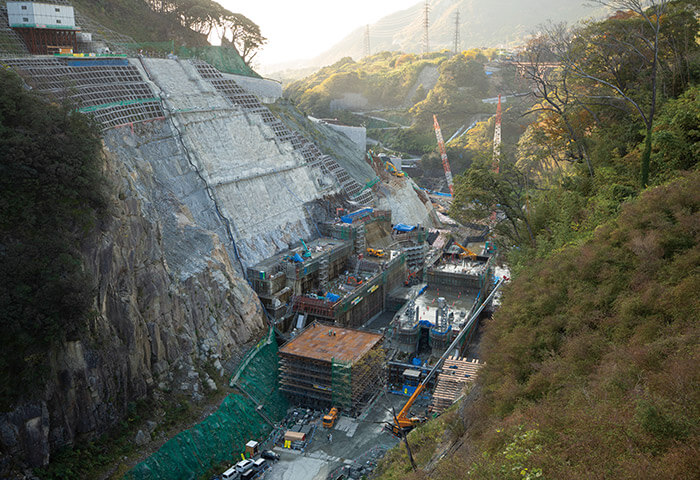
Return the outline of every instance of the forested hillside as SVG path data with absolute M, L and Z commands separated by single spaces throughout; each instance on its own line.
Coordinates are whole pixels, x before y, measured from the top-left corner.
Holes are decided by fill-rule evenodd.
M 436 145 L 433 129 L 433 115 L 437 114 L 445 135 L 450 135 L 480 115 L 493 113 L 495 106 L 483 103 L 482 99 L 496 94 L 502 86 L 502 79 L 513 75 L 499 75 L 498 80 L 489 80 L 485 72 L 485 63 L 497 56 L 497 50 L 468 50 L 455 55 L 445 51 L 423 55 L 383 52 L 358 61 L 346 58 L 320 70 L 307 78 L 292 83 L 285 89 L 285 95 L 295 101 L 298 107 L 310 115 L 321 117 L 337 117 L 346 123 L 367 126 L 369 135 L 393 149 L 418 155 L 433 151 Z M 370 111 L 368 115 L 354 115 L 352 111 Z
M 260 30 L 259 26 L 243 15 L 229 11 L 219 3 L 212 0 L 190 0 L 186 1 L 166 0 L 70 0 L 78 11 L 112 30 L 130 36 L 138 43 L 149 42 L 162 43 L 173 42 L 175 46 L 194 47 L 208 45 L 208 38 L 214 31 L 222 40 L 222 45 L 233 47 L 248 65 L 266 41 Z
M 698 446 L 700 439 L 700 345 L 700 170 L 700 59 L 697 39 L 699 10 L 693 1 L 655 2 L 649 10 L 635 9 L 635 2 L 623 2 L 628 8 L 605 20 L 582 25 L 573 30 L 553 28 L 530 43 L 519 61 L 533 65 L 526 74 L 535 88 L 536 103 L 530 114 L 534 119 L 513 151 L 501 151 L 498 172 L 488 150 L 459 178 L 451 215 L 471 221 L 488 217 L 496 207 L 502 219 L 496 227 L 497 244 L 516 271 L 512 283 L 506 287 L 501 308 L 485 324 L 482 352 L 486 365 L 475 388 L 460 407 L 441 420 L 442 428 L 431 424 L 410 434 L 421 469 L 413 473 L 404 451 L 394 451 L 383 465 L 381 478 L 482 479 L 583 478 L 695 478 L 700 468 Z

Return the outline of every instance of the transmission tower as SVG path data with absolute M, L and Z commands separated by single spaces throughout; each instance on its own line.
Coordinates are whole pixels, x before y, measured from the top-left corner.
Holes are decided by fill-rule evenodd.
M 370 46 L 370 36 L 369 25 L 366 25 L 366 28 L 364 38 L 364 57 L 369 57 L 371 53 Z
M 455 22 L 454 45 L 454 53 L 457 54 L 461 51 L 460 30 L 459 27 L 459 19 L 460 13 L 458 9 L 456 12 L 455 18 Z
M 423 38 L 424 54 L 428 54 L 430 50 L 429 45 L 429 2 L 430 1 L 426 0 L 424 8 L 424 29 Z

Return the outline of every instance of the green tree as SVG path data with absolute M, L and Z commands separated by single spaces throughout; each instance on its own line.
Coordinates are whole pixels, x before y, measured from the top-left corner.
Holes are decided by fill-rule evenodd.
M 682 38 L 672 38 L 674 33 L 692 37 L 697 31 L 697 21 L 689 13 L 690 4 L 684 1 L 652 0 L 648 2 L 640 0 L 599 0 L 595 3 L 618 9 L 617 13 L 604 22 L 587 24 L 572 31 L 556 28 L 549 31 L 554 51 L 568 78 L 577 79 L 585 90 L 590 103 L 607 104 L 620 108 L 631 107 L 638 115 L 645 127 L 645 141 L 641 157 L 640 180 L 642 188 L 648 186 L 654 122 L 659 94 L 660 76 L 663 70 L 672 70 L 678 56 L 686 54 L 692 50 L 686 47 L 684 52 L 677 48 L 682 42 Z M 696 26 L 688 30 L 676 28 L 679 21 L 684 23 L 689 21 Z
M 496 234 L 506 242 L 504 247 L 528 244 L 535 248 L 535 237 L 531 226 L 527 209 L 528 178 L 514 163 L 501 161 L 499 172 L 494 171 L 492 159 L 482 154 L 480 159 L 475 160 L 467 171 L 457 178 L 453 203 L 449 215 L 462 222 L 484 221 L 496 213 L 498 219 L 494 229 Z
M 33 388 L 38 388 L 52 347 L 66 339 L 76 338 L 83 327 L 92 305 L 92 281 L 81 266 L 80 243 L 93 228 L 107 206 L 101 161 L 99 129 L 87 117 L 27 92 L 18 77 L 10 71 L 3 69 L 0 73 L 0 207 L 0 323 L 3 333 L 3 347 L 0 357 L 0 409 L 7 409 L 13 400 Z

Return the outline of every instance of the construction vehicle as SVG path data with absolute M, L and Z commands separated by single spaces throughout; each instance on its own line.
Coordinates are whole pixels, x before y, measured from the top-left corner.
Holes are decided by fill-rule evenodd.
M 367 252 L 370 256 L 377 257 L 383 257 L 385 256 L 385 252 L 383 250 L 379 249 L 367 248 Z
M 472 260 L 476 260 L 477 254 L 463 246 L 455 241 L 454 244 L 455 245 L 464 251 L 465 252 L 460 254 L 461 257 L 465 257 L 467 256 L 471 258 Z
M 308 258 L 312 256 L 312 255 L 305 242 L 302 238 L 300 238 L 302 245 L 304 249 L 303 257 Z
M 492 291 L 481 305 L 471 317 L 454 340 L 435 364 L 426 376 L 418 385 L 415 390 L 399 413 L 394 416 L 394 421 L 389 427 L 392 433 L 397 436 L 402 436 L 406 434 L 413 428 L 426 420 L 424 417 L 410 416 L 410 409 L 415 401 L 425 389 L 430 381 L 440 368 L 445 360 L 461 342 L 466 333 L 470 331 L 474 323 L 483 310 L 490 302 L 505 280 L 501 279 L 495 286 Z
M 439 124 L 436 115 L 434 115 L 434 127 L 437 141 L 441 156 L 443 166 L 448 187 L 450 192 L 450 195 L 454 197 L 454 192 L 453 179 L 447 155 L 443 138 Z
M 385 163 L 385 168 L 388 172 L 397 177 L 404 177 L 405 173 L 401 171 L 398 171 L 395 166 L 391 161 L 387 160 Z
M 322 421 L 322 426 L 325 428 L 332 428 L 334 425 L 337 419 L 338 415 L 338 410 L 336 407 L 332 407 L 328 414 L 323 416 Z

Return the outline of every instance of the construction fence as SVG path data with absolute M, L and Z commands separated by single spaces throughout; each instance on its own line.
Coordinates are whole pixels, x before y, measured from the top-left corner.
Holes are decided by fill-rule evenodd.
M 250 440 L 263 441 L 273 429 L 273 424 L 283 419 L 288 409 L 288 400 L 279 392 L 278 375 L 278 347 L 271 328 L 268 335 L 245 357 L 232 377 L 231 382 L 242 393 L 232 393 L 222 403 L 216 412 L 194 427 L 178 434 L 163 445 L 156 453 L 137 465 L 125 475 L 125 479 L 181 480 L 198 478 L 213 466 L 223 462 L 236 463 L 245 449 L 245 444 Z

